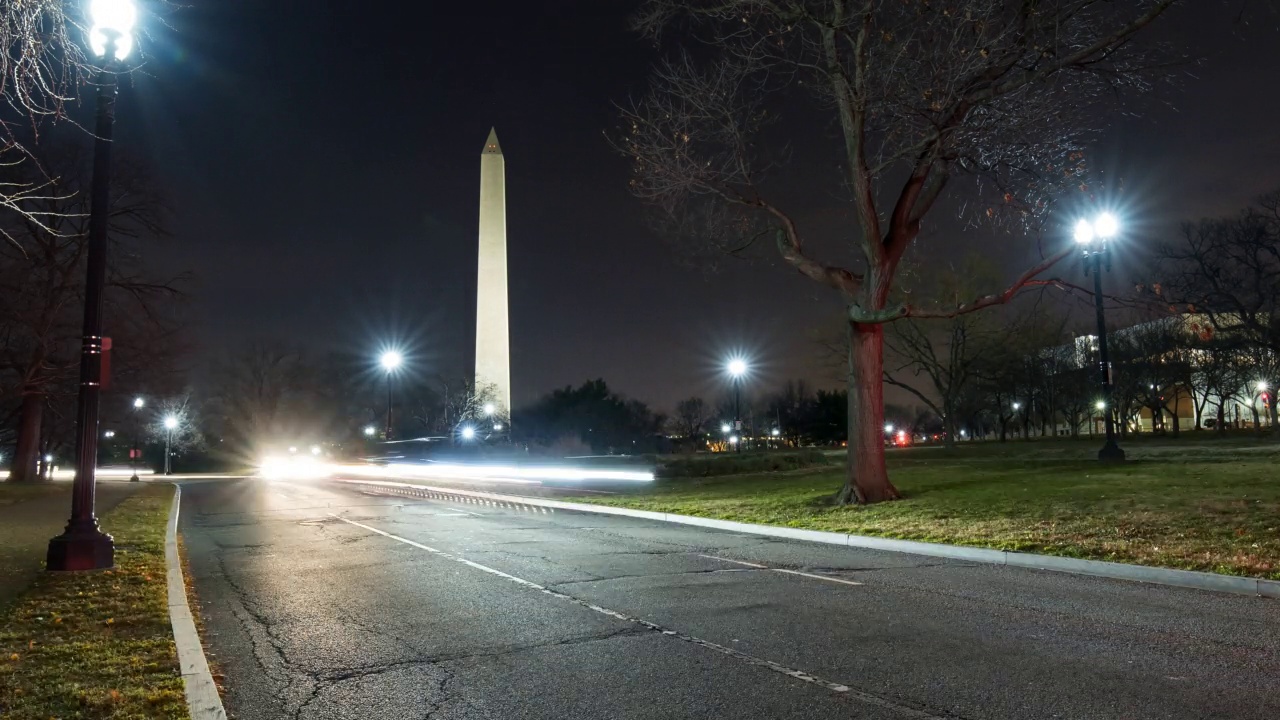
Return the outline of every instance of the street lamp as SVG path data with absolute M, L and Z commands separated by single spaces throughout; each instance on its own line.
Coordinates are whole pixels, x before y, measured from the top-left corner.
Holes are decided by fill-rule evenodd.
M 178 426 L 179 422 L 176 416 L 171 415 L 164 417 L 163 425 L 166 430 L 166 444 L 164 468 L 164 475 L 172 475 L 171 464 L 171 447 L 173 432 Z
M 474 439 L 476 435 L 476 431 L 474 427 L 469 425 L 463 427 L 460 434 L 463 439 L 469 441 Z
M 392 349 L 383 353 L 380 358 L 380 363 L 386 372 L 387 406 L 385 436 L 389 442 L 393 437 L 392 422 L 392 373 L 399 368 L 403 361 L 403 355 L 399 352 Z
M 140 424 L 138 417 L 139 412 L 145 405 L 145 400 L 141 397 L 136 397 L 133 401 L 132 406 L 135 410 L 132 426 L 132 438 L 130 450 L 130 462 L 132 473 L 130 480 L 132 482 L 139 482 L 139 477 L 137 473 L 137 460 L 141 455 L 141 451 L 139 446 Z
M 376 429 L 372 426 L 366 426 L 363 431 L 364 435 L 367 437 L 372 437 L 376 434 Z
M 71 516 L 63 533 L 50 541 L 46 557 L 48 570 L 71 571 L 108 568 L 114 566 L 114 545 L 112 537 L 100 531 L 95 514 L 95 499 L 99 398 L 102 376 L 103 338 L 103 294 L 106 277 L 107 234 L 110 215 L 110 165 L 117 84 L 116 79 L 117 64 L 129 55 L 133 43 L 132 30 L 136 20 L 136 9 L 131 0 L 91 0 L 89 6 L 91 25 L 88 35 L 90 49 L 103 61 L 97 77 L 97 104 L 86 267 L 85 299 L 76 423 L 76 470 L 72 496 Z
M 1108 270 L 1110 265 L 1108 241 L 1119 234 L 1119 222 L 1114 215 L 1104 212 L 1092 220 L 1082 219 L 1075 225 L 1074 238 L 1082 249 L 1086 274 L 1092 271 L 1094 278 L 1094 294 L 1097 331 L 1099 342 L 1099 369 L 1102 388 L 1102 406 L 1109 407 L 1112 400 L 1112 379 L 1108 351 L 1101 277 L 1104 256 L 1108 257 L 1107 264 Z M 1116 444 L 1113 418 L 1108 411 L 1104 416 L 1105 442 L 1098 454 L 1099 461 L 1118 462 L 1125 460 L 1125 452 Z
M 722 423 L 721 428 L 721 432 L 725 434 L 729 433 L 731 429 L 730 425 L 727 423 Z
M 496 411 L 496 406 L 492 403 L 485 403 L 483 407 L 483 411 L 486 416 L 492 417 Z
M 740 394 L 742 379 L 746 374 L 748 370 L 746 362 L 740 358 L 732 358 L 727 365 L 727 370 L 734 383 L 735 395 L 735 407 L 734 430 L 741 432 L 743 425 L 741 418 Z M 741 445 L 736 439 L 732 441 L 736 446 L 737 452 L 741 452 Z
M 894 430 L 894 424 L 886 424 L 884 427 L 885 433 L 892 434 Z

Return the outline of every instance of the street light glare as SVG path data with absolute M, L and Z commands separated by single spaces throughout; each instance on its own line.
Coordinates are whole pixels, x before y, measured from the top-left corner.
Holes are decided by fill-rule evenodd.
M 1093 225 L 1086 220 L 1082 219 L 1075 224 L 1074 237 L 1077 242 L 1081 244 L 1089 244 L 1094 240 L 1095 236 Z
M 741 359 L 733 359 L 729 361 L 727 368 L 730 375 L 736 378 L 743 376 L 747 371 L 747 365 L 745 361 Z
M 736 445 L 739 441 L 739 437 L 736 435 L 734 435 L 730 437 L 730 443 Z
M 470 426 L 464 426 L 461 431 L 461 435 L 463 439 L 470 440 L 474 438 L 476 434 L 475 428 Z
M 372 437 L 376 433 L 376 429 L 372 426 L 366 426 L 363 431 L 365 436 Z
M 891 434 L 894 430 L 894 425 L 892 424 L 886 424 L 884 427 L 885 432 Z
M 1260 391 L 1266 391 L 1269 387 L 1268 383 L 1264 380 L 1257 381 L 1257 389 Z
M 1107 404 L 1103 401 L 1098 401 L 1095 406 L 1097 410 L 1102 411 L 1100 410 L 1105 410 Z
M 403 361 L 403 357 L 401 353 L 395 350 L 384 352 L 380 358 L 380 364 L 388 371 L 392 371 L 399 367 Z
M 727 423 L 722 423 L 721 428 L 721 432 L 724 433 L 728 433 L 730 429 L 730 425 Z
M 1104 212 L 1096 218 L 1093 229 L 1097 236 L 1103 239 L 1108 239 L 1113 237 L 1119 233 L 1119 221 L 1112 213 Z
M 145 403 L 144 399 L 140 397 L 134 399 L 133 404 L 134 409 L 140 409 L 144 407 Z
M 495 413 L 496 409 L 494 403 L 486 403 L 483 407 L 484 412 L 487 416 L 491 416 Z
M 313 445 L 310 450 L 312 455 L 321 455 L 321 448 L 317 445 Z
M 115 60 L 124 60 L 131 51 L 133 42 L 132 33 L 137 17 L 137 12 L 132 0 L 91 0 L 89 9 L 93 25 L 89 32 L 89 44 L 95 55 L 101 57 L 105 55 L 109 37 L 114 37 Z
M 178 427 L 179 421 L 175 416 L 171 415 L 164 418 L 163 424 L 166 429 L 172 430 Z

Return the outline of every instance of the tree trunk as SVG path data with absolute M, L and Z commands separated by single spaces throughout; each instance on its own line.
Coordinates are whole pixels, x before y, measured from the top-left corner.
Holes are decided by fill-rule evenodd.
M 1277 410 L 1275 397 L 1274 396 L 1270 398 L 1269 406 L 1270 426 L 1270 430 L 1272 434 L 1276 434 L 1280 429 L 1277 425 Z
M 883 417 L 883 326 L 850 323 L 850 349 L 849 362 L 847 438 L 848 442 L 846 482 L 836 497 L 838 504 L 868 504 L 897 499 L 902 497 L 889 480 L 884 454 Z
M 1170 412 L 1172 419 L 1172 428 L 1171 433 L 1172 437 L 1176 439 L 1180 436 L 1180 420 L 1179 409 L 1180 405 L 1177 399 L 1175 398 L 1174 406 Z
M 1220 400 L 1217 406 L 1217 416 L 1216 414 L 1217 425 L 1216 430 L 1219 435 L 1224 435 L 1226 430 L 1225 413 L 1225 400 Z
M 1251 402 L 1250 408 L 1255 432 L 1261 435 L 1262 431 L 1262 427 L 1261 418 L 1257 408 L 1256 402 Z
M 37 483 L 51 481 L 50 477 L 44 476 L 39 470 L 40 438 L 45 397 L 40 394 L 30 393 L 23 396 L 20 414 L 19 427 L 15 454 L 11 469 L 10 481 L 17 483 Z
M 944 447 L 951 449 L 955 446 L 956 429 L 955 424 L 955 411 L 949 402 L 944 405 L 943 419 L 944 423 Z

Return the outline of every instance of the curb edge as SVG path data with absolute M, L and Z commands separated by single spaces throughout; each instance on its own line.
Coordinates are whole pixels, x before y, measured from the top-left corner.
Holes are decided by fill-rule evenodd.
M 173 482 L 174 494 L 166 531 L 165 547 L 168 593 L 168 607 L 189 713 L 193 720 L 226 720 L 227 716 L 211 674 L 188 602 L 177 542 L 177 528 L 182 488 Z

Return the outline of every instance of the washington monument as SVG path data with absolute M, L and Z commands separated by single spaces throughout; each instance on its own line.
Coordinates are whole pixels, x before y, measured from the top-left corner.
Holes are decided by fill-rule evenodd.
M 502 412 L 511 412 L 510 362 L 505 199 L 505 170 L 504 159 L 495 130 L 492 128 L 481 154 L 477 307 L 475 379 L 477 389 L 489 384 L 496 390 L 493 400 Z

